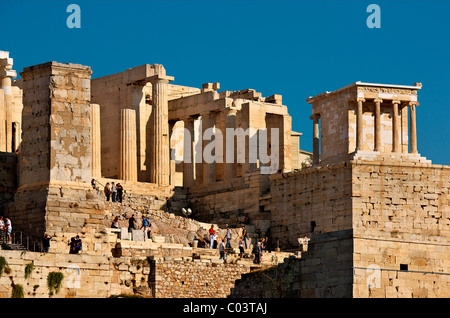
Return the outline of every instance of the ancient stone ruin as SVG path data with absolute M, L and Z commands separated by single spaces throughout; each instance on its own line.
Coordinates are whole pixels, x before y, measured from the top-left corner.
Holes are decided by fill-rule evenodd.
M 52 297 L 111 297 L 125 295 L 159 298 L 250 297 L 449 297 L 450 219 L 450 166 L 436 165 L 418 153 L 416 115 L 421 84 L 394 85 L 359 82 L 309 98 L 313 128 L 313 154 L 300 150 L 300 133 L 292 131 L 292 119 L 279 94 L 265 97 L 254 90 L 220 91 L 220 83 L 205 83 L 201 88 L 176 85 L 161 64 L 146 64 L 103 77 L 91 79 L 92 69 L 85 65 L 50 62 L 23 68 L 18 80 L 9 52 L 0 51 L 0 215 L 13 221 L 10 238 L 2 233 L 2 255 L 11 274 L 0 276 L 0 297 L 11 297 L 13 286 L 22 285 L 27 297 L 49 297 L 46 281 L 51 272 L 62 272 L 61 289 Z M 218 249 L 210 248 L 208 231 L 212 225 L 222 241 L 229 226 L 232 235 L 226 261 L 220 258 Z M 105 186 L 123 186 L 122 202 L 106 200 Z M 254 263 L 253 247 L 264 237 L 268 244 L 260 263 Z M 79 254 L 70 254 L 68 242 L 78 234 L 84 245 Z M 243 224 L 249 235 L 243 258 L 238 247 Z M 41 240 L 44 234 L 52 236 L 49 251 L 43 251 Z M 152 230 L 150 236 L 141 228 L 144 217 L 150 220 Z M 270 277 L 275 271 L 283 280 L 282 288 Z M 22 273 L 29 263 L 35 271 L 26 277 Z M 129 229 L 129 220 L 134 215 L 137 228 Z M 110 226 L 117 216 L 118 228 Z

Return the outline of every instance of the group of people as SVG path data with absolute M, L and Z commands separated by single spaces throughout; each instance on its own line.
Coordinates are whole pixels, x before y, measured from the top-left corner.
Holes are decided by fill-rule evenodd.
M 78 254 L 82 249 L 82 241 L 79 236 L 78 234 L 76 237 L 72 237 L 68 244 L 69 248 L 69 253 L 72 254 Z
M 3 216 L 0 216 L 0 229 L 2 236 L 6 236 L 7 240 L 7 243 L 10 244 L 11 242 L 12 225 L 11 221 L 7 216 L 3 221 Z
M 219 248 L 220 259 L 226 260 L 227 248 L 232 248 L 231 243 L 232 231 L 228 226 L 225 236 L 222 240 L 218 246 L 218 235 L 214 229 L 214 225 L 211 225 L 211 228 L 209 230 L 210 244 L 210 248 L 213 249 Z M 267 247 L 268 237 L 261 239 L 254 245 L 253 252 L 255 256 L 254 262 L 258 264 L 261 263 L 262 257 Z M 241 259 L 244 257 L 245 249 L 249 248 L 248 247 L 247 242 L 248 238 L 248 234 L 244 224 L 239 239 L 239 255 Z
M 109 201 L 116 202 L 122 203 L 123 199 L 123 195 L 124 191 L 123 186 L 119 183 L 115 184 L 113 181 L 110 185 L 109 181 L 104 188 L 104 193 L 106 197 L 106 201 Z
M 149 219 L 143 215 L 142 216 L 142 221 L 140 229 L 142 229 L 144 233 L 147 237 L 149 240 L 151 237 L 151 224 Z M 128 233 L 132 233 L 132 231 L 137 229 L 137 225 L 135 216 L 133 213 L 132 215 L 128 220 Z M 119 218 L 117 215 L 112 222 L 111 227 L 112 228 L 119 228 Z

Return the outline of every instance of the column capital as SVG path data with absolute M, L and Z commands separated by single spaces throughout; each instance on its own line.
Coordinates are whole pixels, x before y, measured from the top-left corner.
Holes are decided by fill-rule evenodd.
M 398 100 L 392 100 L 391 103 L 394 104 L 401 104 L 402 102 Z
M 418 106 L 421 104 L 419 102 L 415 101 L 411 101 L 410 103 L 409 101 L 407 105 L 410 106 Z
M 237 113 L 238 109 L 239 110 L 238 108 L 228 107 L 224 109 L 225 112 L 226 110 L 227 114 L 234 113 L 234 114 Z
M 15 70 L 0 69 L 0 77 L 3 78 L 7 77 L 16 78 L 17 76 L 17 74 Z
M 383 100 L 379 98 L 375 98 L 373 101 L 376 103 L 382 103 L 383 101 Z
M 172 76 L 161 75 L 157 74 L 146 78 L 145 81 L 150 82 L 153 84 L 156 83 L 164 83 L 168 84 L 169 82 L 174 80 L 174 77 Z
M 190 115 L 191 116 L 181 117 L 178 119 L 186 123 L 187 122 L 193 122 L 197 119 L 195 117 Z
M 310 116 L 310 120 L 319 119 L 320 119 L 320 114 L 318 113 L 316 114 L 314 114 Z
M 364 98 L 358 97 L 357 99 L 356 97 L 356 102 L 366 102 L 366 99 Z

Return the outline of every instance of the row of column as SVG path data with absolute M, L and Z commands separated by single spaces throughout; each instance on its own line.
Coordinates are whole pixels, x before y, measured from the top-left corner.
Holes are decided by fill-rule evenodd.
M 403 102 L 396 100 L 392 100 L 392 105 L 393 109 L 392 116 L 392 152 L 396 153 L 401 152 L 401 140 L 400 136 L 401 132 L 401 126 L 399 114 L 399 106 Z M 382 151 L 381 134 L 381 103 L 384 101 L 380 99 L 374 99 L 374 141 L 374 151 Z M 356 148 L 357 151 L 363 149 L 363 104 L 366 100 L 362 98 L 357 99 L 356 119 L 357 125 Z M 410 153 L 417 153 L 417 143 L 416 118 L 415 107 L 419 104 L 416 102 L 409 102 L 408 105 L 410 108 Z
M 197 185 L 207 183 L 211 183 L 216 182 L 217 174 L 217 170 L 216 162 L 208 163 L 203 160 L 203 151 L 210 141 L 203 139 L 201 144 L 199 140 L 195 127 L 195 122 L 201 115 L 201 132 L 203 136 L 205 131 L 209 128 L 218 128 L 222 133 L 226 133 L 226 128 L 236 128 L 236 109 L 227 108 L 220 113 L 213 113 L 209 112 L 196 116 L 191 116 L 186 118 L 182 118 L 186 133 L 184 137 L 183 183 L 183 187 L 189 187 L 195 184 Z M 223 163 L 218 163 L 223 165 L 223 180 L 229 180 L 237 177 L 237 172 L 238 166 L 235 159 L 232 163 L 227 163 L 226 156 L 227 151 L 225 141 L 222 146 L 223 153 L 215 153 L 216 157 L 223 157 Z M 220 124 L 216 123 L 216 116 L 224 116 Z M 214 151 L 220 151 L 220 147 L 216 147 Z M 236 151 L 233 152 L 236 158 Z
M 173 77 L 162 75 L 156 75 L 147 79 L 152 83 L 152 113 L 151 119 L 152 133 L 150 143 L 151 144 L 150 155 L 150 182 L 162 185 L 170 185 L 170 155 L 169 136 L 168 103 L 167 88 L 169 81 L 173 81 Z M 137 141 L 136 118 L 136 109 L 127 108 L 121 110 L 120 160 L 119 167 L 119 178 L 123 180 L 137 181 Z

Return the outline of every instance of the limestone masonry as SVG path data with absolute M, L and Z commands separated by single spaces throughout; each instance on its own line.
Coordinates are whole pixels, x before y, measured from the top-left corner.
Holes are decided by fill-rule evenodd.
M 204 83 L 201 88 L 176 85 L 161 64 L 143 65 L 92 80 L 90 66 L 49 62 L 24 68 L 18 80 L 9 52 L 0 51 L 0 214 L 12 221 L 12 235 L 1 234 L 0 297 L 11 297 L 22 287 L 25 297 L 117 297 L 134 296 L 156 298 L 372 297 L 450 297 L 450 167 L 435 164 L 418 153 L 416 117 L 422 84 L 394 85 L 359 82 L 306 99 L 311 108 L 313 153 L 299 149 L 301 133 L 292 131 L 292 121 L 281 95 L 264 96 L 255 90 L 221 91 L 219 83 Z M 232 234 L 226 260 L 219 259 L 219 251 L 209 247 L 209 230 L 212 225 L 222 241 L 229 226 Z M 106 200 L 104 190 L 107 183 L 124 187 L 123 203 Z M 269 239 L 261 263 L 254 263 L 253 248 L 262 237 Z M 51 294 L 46 279 L 54 272 L 63 274 L 60 289 Z M 69 240 L 79 234 L 84 246 L 79 254 L 69 254 Z M 243 259 L 239 254 L 238 244 L 244 224 L 249 235 Z M 48 252 L 43 252 L 41 239 L 45 233 L 52 236 Z M 141 227 L 144 216 L 152 223 L 150 239 Z M 128 222 L 133 214 L 137 227 L 129 230 Z M 117 216 L 118 228 L 110 227 Z

